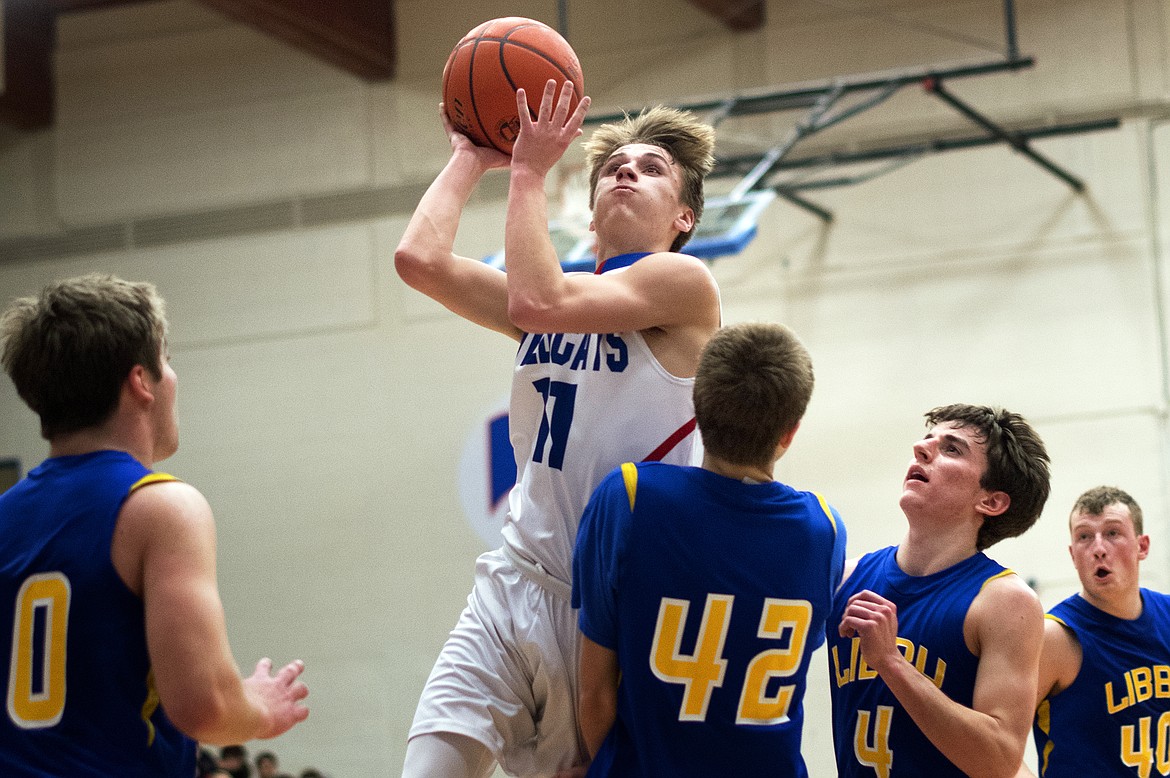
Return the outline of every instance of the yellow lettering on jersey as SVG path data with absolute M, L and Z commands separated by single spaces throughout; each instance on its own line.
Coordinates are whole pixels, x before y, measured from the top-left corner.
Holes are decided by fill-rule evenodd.
M 1131 685 L 1134 690 L 1134 698 L 1137 703 L 1150 699 L 1153 695 L 1152 674 L 1150 668 L 1145 667 L 1141 667 L 1130 670 L 1129 675 L 1132 679 Z
M 1107 703 L 1107 710 L 1109 714 L 1114 714 L 1132 705 L 1132 698 L 1129 696 L 1123 696 L 1120 701 L 1115 700 L 1113 692 L 1113 682 L 1106 682 L 1105 687 L 1105 695 Z
M 842 671 L 838 654 L 838 646 L 833 645 L 830 650 L 832 660 L 834 669 L 834 678 L 838 688 L 842 687 L 853 680 L 852 664 L 849 665 Z
M 1170 665 L 1155 665 L 1147 667 L 1135 667 L 1124 674 L 1126 694 L 1119 699 L 1115 695 L 1112 682 L 1105 682 L 1105 695 L 1108 713 L 1113 714 L 1152 698 L 1163 699 L 1170 698 Z
M 869 666 L 860 651 L 860 638 L 855 638 L 858 648 L 857 653 L 860 658 L 857 671 L 857 680 L 862 681 L 867 680 L 871 680 L 878 677 L 878 673 Z
M 1156 665 L 1152 668 L 1154 676 L 1154 694 L 1156 698 L 1161 699 L 1170 698 L 1170 665 Z
M 860 638 L 855 637 L 851 641 L 850 661 L 848 667 L 842 670 L 836 646 L 831 647 L 831 654 L 834 667 L 834 678 L 837 686 L 841 687 L 854 681 L 870 680 L 877 677 L 878 673 L 867 664 L 860 651 Z M 897 647 L 907 661 L 914 665 L 918 671 L 929 678 L 940 690 L 945 677 L 946 661 L 941 659 L 936 659 L 933 675 L 927 672 L 929 652 L 925 647 L 916 647 L 911 640 L 900 637 L 896 639 Z
M 722 686 L 727 663 L 722 657 L 734 597 L 730 595 L 708 594 L 693 654 L 682 654 L 681 642 L 689 608 L 689 601 L 670 598 L 662 598 L 651 650 L 651 668 L 657 678 L 666 682 L 683 684 L 685 688 L 679 716 L 679 721 L 703 721 L 714 688 Z

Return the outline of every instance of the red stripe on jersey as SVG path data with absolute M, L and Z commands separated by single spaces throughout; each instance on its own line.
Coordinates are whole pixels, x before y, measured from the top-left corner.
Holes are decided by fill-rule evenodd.
M 680 442 L 696 428 L 696 419 L 692 418 L 684 424 L 667 438 L 665 441 L 646 457 L 641 461 L 646 462 L 654 462 L 659 461 L 663 458 Z

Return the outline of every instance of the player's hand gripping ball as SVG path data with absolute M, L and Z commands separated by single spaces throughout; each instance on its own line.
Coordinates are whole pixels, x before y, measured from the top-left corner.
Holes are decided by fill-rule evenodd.
M 547 80 L 557 81 L 557 94 L 565 81 L 572 81 L 574 94 L 569 110 L 573 111 L 583 96 L 583 78 L 578 58 L 570 45 L 556 30 L 538 21 L 521 17 L 503 17 L 486 22 L 469 31 L 453 49 L 444 68 L 442 93 L 445 111 L 453 126 L 479 146 L 491 147 L 510 155 L 520 127 L 516 106 L 516 89 L 525 89 L 531 115 L 536 117 Z

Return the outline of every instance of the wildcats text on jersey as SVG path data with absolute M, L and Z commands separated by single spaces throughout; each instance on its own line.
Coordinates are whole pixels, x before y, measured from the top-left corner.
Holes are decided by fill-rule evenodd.
M 629 365 L 629 349 L 622 337 L 616 334 L 603 334 L 527 333 L 521 343 L 520 350 L 524 355 L 519 365 L 552 364 L 566 366 L 572 370 L 608 371 L 618 373 L 623 372 Z

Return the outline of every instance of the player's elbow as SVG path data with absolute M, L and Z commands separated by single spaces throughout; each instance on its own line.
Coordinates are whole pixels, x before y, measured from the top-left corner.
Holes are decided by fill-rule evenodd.
M 418 247 L 404 241 L 397 248 L 394 254 L 395 269 L 400 278 L 408 285 L 417 289 L 425 287 L 434 274 L 434 262 L 430 260 L 427 254 Z
M 982 755 L 975 769 L 969 770 L 968 774 L 974 778 L 1015 778 L 1023 761 L 1025 750 L 1024 744 L 1008 744 L 1004 743 Z
M 257 736 L 261 723 L 249 705 L 237 678 L 226 679 L 222 686 L 210 683 L 200 689 L 162 696 L 162 707 L 171 723 L 189 737 L 200 742 L 216 745 L 229 745 L 244 742 Z M 233 691 L 232 685 L 240 688 Z
M 557 332 L 559 328 L 555 319 L 556 307 L 545 299 L 526 294 L 516 293 L 509 289 L 508 302 L 508 317 L 511 323 L 523 332 L 534 333 Z
M 400 278 L 410 287 L 427 294 L 442 288 L 448 280 L 453 268 L 453 258 L 449 251 L 436 251 L 423 241 L 404 238 L 395 250 L 394 257 L 395 269 Z
M 163 708 L 171 722 L 181 731 L 189 737 L 200 742 L 219 745 L 233 744 L 225 740 L 225 724 L 232 715 L 224 697 L 211 693 L 163 703 Z

